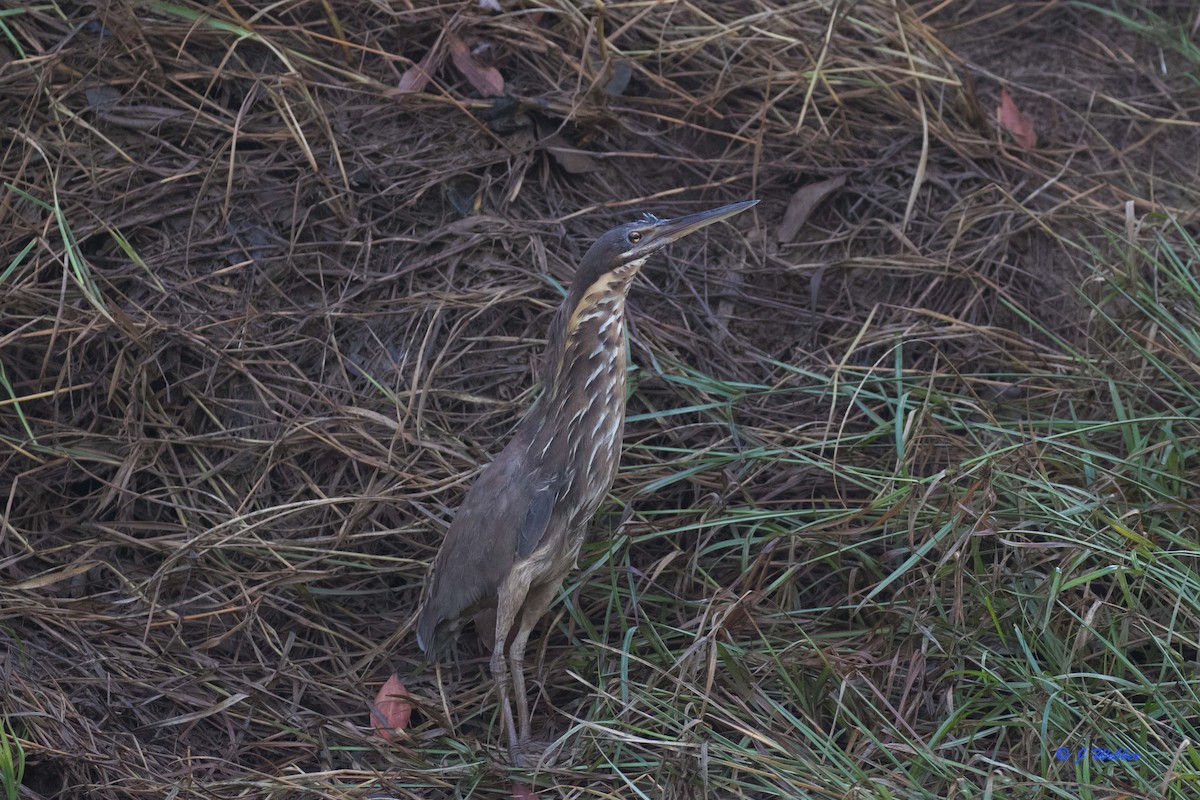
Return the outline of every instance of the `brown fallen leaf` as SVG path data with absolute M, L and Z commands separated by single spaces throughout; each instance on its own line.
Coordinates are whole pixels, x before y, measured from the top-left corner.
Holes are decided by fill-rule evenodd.
M 484 97 L 498 97 L 504 94 L 504 80 L 498 70 L 493 67 L 483 65 L 472 55 L 465 42 L 455 34 L 449 34 L 448 39 L 451 58 L 456 67 L 473 87 Z
M 777 242 L 788 243 L 793 240 L 803 225 L 825 197 L 845 184 L 846 176 L 836 176 L 825 180 L 808 184 L 796 190 L 791 199 L 777 233 Z
M 428 51 L 421 61 L 408 69 L 402 74 L 394 94 L 418 93 L 423 91 L 431 80 L 432 74 L 435 70 L 434 63 L 435 54 L 440 48 L 436 46 Z
M 1005 87 L 1002 87 L 999 106 L 997 110 L 997 116 L 998 124 L 1010 133 L 1016 143 L 1025 149 L 1031 149 L 1037 146 L 1037 137 L 1032 123 L 1017 107 Z
M 407 690 L 394 672 L 380 689 L 371 706 L 371 720 L 375 733 L 382 738 L 389 741 L 395 740 L 397 731 L 405 730 L 410 722 L 412 707 Z

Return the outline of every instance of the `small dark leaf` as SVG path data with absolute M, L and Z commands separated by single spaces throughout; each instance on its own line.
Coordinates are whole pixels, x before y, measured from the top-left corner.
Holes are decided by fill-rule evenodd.
M 85 89 L 85 96 L 89 106 L 92 110 L 103 111 L 111 110 L 122 97 L 122 92 L 111 86 L 102 86 Z
M 451 178 L 444 186 L 446 198 L 457 212 L 465 218 L 479 212 L 482 198 L 480 190 L 479 181 L 471 176 L 463 175 Z
M 556 134 L 542 141 L 541 146 L 548 151 L 558 164 L 567 172 L 571 174 L 584 174 L 596 171 L 599 167 L 599 163 L 584 151 L 570 147 L 560 134 Z
M 633 71 L 628 62 L 622 61 L 617 61 L 612 64 L 612 72 L 611 77 L 605 87 L 605 92 L 612 96 L 619 96 L 623 94 L 628 87 L 632 77 Z

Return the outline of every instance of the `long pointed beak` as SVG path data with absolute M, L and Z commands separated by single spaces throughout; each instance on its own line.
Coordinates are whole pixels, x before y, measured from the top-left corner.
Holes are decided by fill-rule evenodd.
M 706 226 L 729 218 L 758 204 L 758 199 L 736 203 L 686 216 L 675 219 L 661 221 L 655 226 L 652 239 L 654 244 L 660 246 L 673 242 Z

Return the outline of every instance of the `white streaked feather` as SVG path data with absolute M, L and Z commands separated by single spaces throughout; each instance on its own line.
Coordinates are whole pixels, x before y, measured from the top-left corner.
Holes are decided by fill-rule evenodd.
M 599 376 L 604 370 L 606 365 L 602 363 L 598 365 L 589 375 L 584 384 L 584 388 L 590 387 L 591 385 Z

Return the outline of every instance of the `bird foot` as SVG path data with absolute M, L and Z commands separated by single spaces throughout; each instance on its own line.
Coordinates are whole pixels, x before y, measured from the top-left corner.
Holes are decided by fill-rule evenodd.
M 524 769 L 530 769 L 553 766 L 559 753 L 554 742 L 527 740 L 518 741 L 510 745 L 509 750 L 510 760 L 513 766 Z

